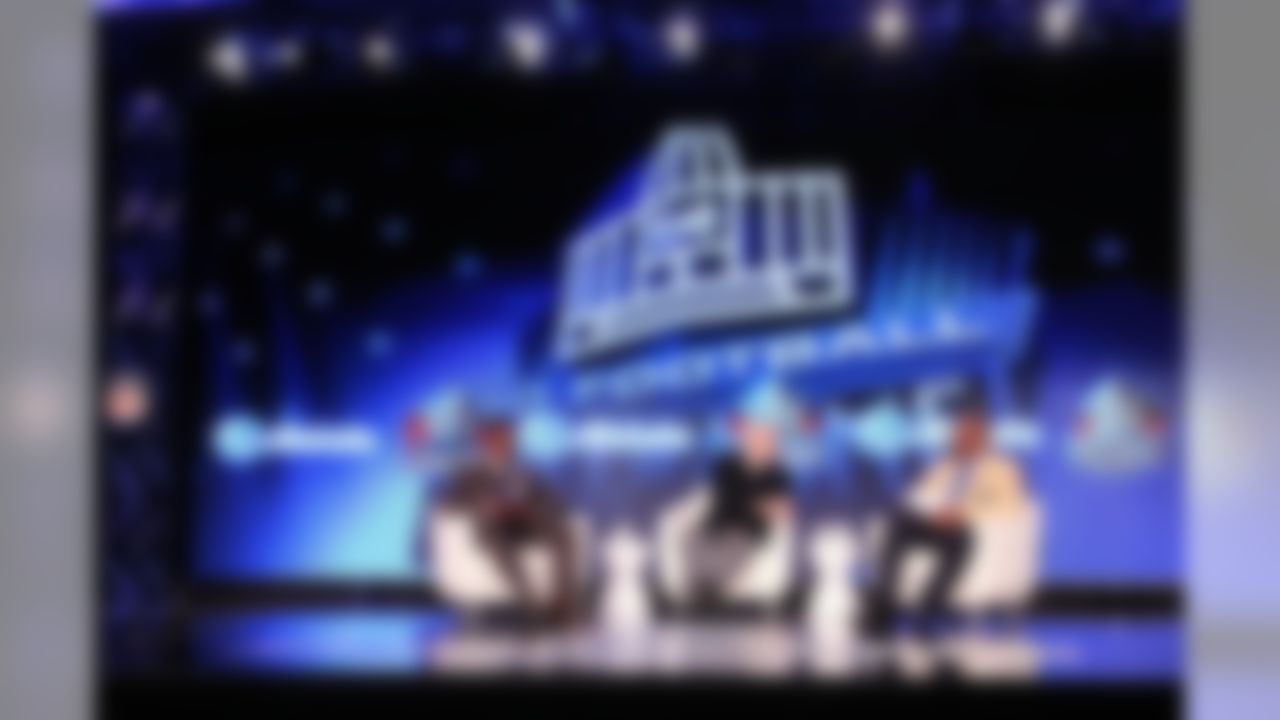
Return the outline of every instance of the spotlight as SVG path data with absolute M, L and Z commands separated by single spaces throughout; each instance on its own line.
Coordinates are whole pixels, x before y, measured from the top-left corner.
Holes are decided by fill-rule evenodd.
M 914 30 L 912 17 L 906 4 L 900 0 L 882 0 L 872 9 L 868 24 L 868 32 L 872 43 L 877 50 L 887 54 L 895 54 L 903 50 L 911 40 Z
M 242 86 L 248 82 L 251 69 L 250 54 L 245 42 L 239 37 L 233 34 L 228 34 L 215 39 L 207 49 L 205 59 L 208 70 L 218 80 L 229 86 Z
M 563 23 L 570 24 L 577 21 L 580 16 L 580 8 L 575 0 L 558 0 L 555 4 L 555 12 L 559 21 Z
M 668 53 L 675 62 L 686 64 L 695 61 L 701 54 L 703 46 L 703 34 L 702 27 L 696 16 L 687 11 L 678 11 L 669 16 L 664 22 L 662 30 L 662 39 Z
M 537 21 L 527 18 L 512 18 L 505 26 L 503 36 L 507 54 L 515 68 L 525 73 L 535 73 L 543 69 L 550 59 L 551 49 L 551 41 L 545 28 Z
M 135 428 L 143 424 L 149 415 L 151 407 L 151 395 L 149 386 L 145 378 L 136 372 L 125 370 L 118 373 L 107 383 L 103 398 L 105 416 L 109 424 L 116 429 L 127 430 Z
M 362 43 L 361 50 L 364 61 L 369 68 L 375 72 L 384 73 L 393 71 L 399 63 L 399 50 L 396 43 L 390 35 L 381 31 L 374 31 L 366 35 Z
M 335 290 L 333 284 L 328 280 L 321 277 L 316 277 L 308 285 L 306 289 L 306 299 L 309 305 L 314 309 L 320 310 L 328 307 L 334 302 L 335 296 Z
M 273 47 L 271 53 L 272 60 L 277 69 L 286 73 L 293 73 L 300 69 L 305 61 L 305 49 L 301 41 L 295 37 L 286 37 L 277 41 Z
M 1084 15 L 1083 0 L 1045 0 L 1040 6 L 1037 20 L 1038 30 L 1042 40 L 1049 49 L 1059 50 L 1071 45 L 1079 35 Z

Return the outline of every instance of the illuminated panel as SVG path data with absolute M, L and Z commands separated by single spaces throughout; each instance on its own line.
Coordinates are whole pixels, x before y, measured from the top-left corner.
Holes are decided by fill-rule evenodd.
M 568 362 L 588 358 L 668 331 L 806 315 L 849 307 L 855 290 L 851 208 L 846 180 L 840 171 L 817 166 L 755 172 L 746 171 L 730 132 L 718 125 L 684 124 L 667 129 L 645 166 L 635 194 L 570 239 L 563 261 L 557 344 L 559 358 Z

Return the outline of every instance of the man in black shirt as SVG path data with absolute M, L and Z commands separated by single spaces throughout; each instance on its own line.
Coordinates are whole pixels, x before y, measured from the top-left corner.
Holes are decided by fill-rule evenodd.
M 714 470 L 710 510 L 702 526 L 692 539 L 691 566 L 694 592 L 703 604 L 713 604 L 720 601 L 728 584 L 774 523 L 783 521 L 791 513 L 790 482 L 779 460 L 780 431 L 776 424 L 757 418 L 741 420 L 735 430 L 736 453 L 719 461 Z

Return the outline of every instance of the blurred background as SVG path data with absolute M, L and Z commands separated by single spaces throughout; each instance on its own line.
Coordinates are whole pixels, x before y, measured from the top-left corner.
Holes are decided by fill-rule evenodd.
M 297 671 L 421 673 L 446 666 L 433 649 L 465 633 L 438 582 L 440 558 L 422 541 L 461 403 L 500 412 L 519 428 L 520 453 L 603 538 L 619 527 L 648 535 L 671 502 L 708 475 L 740 398 L 765 377 L 786 384 L 808 419 L 787 450 L 802 529 L 837 520 L 853 526 L 889 506 L 945 442 L 949 397 L 981 393 L 991 413 L 996 444 L 1019 462 L 1044 517 L 1020 641 L 1036 659 L 1015 663 L 1019 680 L 1175 683 L 1182 669 L 1183 497 L 1181 138 L 1183 2 L 1170 0 L 696 2 L 114 2 L 96 8 L 98 82 L 95 343 L 97 535 L 102 663 L 107 674 Z M 598 229 L 634 216 L 635 234 L 597 252 Z M 703 185 L 662 171 L 686 161 L 711 167 Z M 749 277 L 727 297 L 721 278 L 736 269 Z M 596 554 L 592 578 L 607 586 L 608 563 Z M 742 191 L 775 182 L 779 201 Z M 480 665 L 505 673 L 525 661 L 507 659 Z M 788 655 L 785 629 L 764 652 Z M 795 592 L 813 585 L 800 559 Z M 778 277 L 796 288 L 773 296 Z

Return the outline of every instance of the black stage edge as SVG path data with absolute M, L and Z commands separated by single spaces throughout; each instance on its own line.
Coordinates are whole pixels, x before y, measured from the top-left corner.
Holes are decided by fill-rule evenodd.
M 341 609 L 346 607 L 404 609 L 440 607 L 441 599 L 428 585 L 396 583 L 354 585 L 331 583 L 205 584 L 194 589 L 189 597 L 189 608 L 195 612 L 301 608 L 318 609 Z M 1033 615 L 1075 616 L 1112 615 L 1169 617 L 1179 615 L 1183 607 L 1181 591 L 1177 587 L 1156 585 L 1096 586 L 1055 585 L 1047 587 L 1038 592 L 1030 610 Z
M 188 599 L 191 610 L 202 611 L 304 608 L 325 609 L 339 609 L 346 607 L 401 609 L 429 609 L 440 606 L 441 598 L 428 584 L 382 583 L 323 583 L 229 583 L 201 584 L 189 592 Z
M 512 708 L 528 718 L 528 712 L 560 713 L 578 711 L 587 716 L 611 717 L 619 710 L 649 712 L 666 709 L 691 714 L 699 708 L 732 711 L 738 708 L 780 713 L 777 717 L 799 717 L 801 713 L 889 712 L 901 717 L 943 713 L 950 717 L 1019 718 L 1078 718 L 1090 716 L 1137 718 L 1178 718 L 1182 704 L 1181 693 L 1174 684 L 1042 688 L 1020 687 L 874 686 L 858 681 L 838 685 L 791 683 L 590 682 L 570 680 L 512 683 L 412 680 L 408 681 L 350 681 L 238 680 L 161 682 L 117 681 L 103 689 L 100 718 L 266 718 L 321 717 L 352 718 L 421 717 L 442 712 L 485 713 Z

